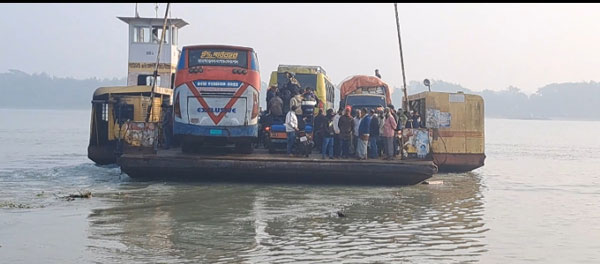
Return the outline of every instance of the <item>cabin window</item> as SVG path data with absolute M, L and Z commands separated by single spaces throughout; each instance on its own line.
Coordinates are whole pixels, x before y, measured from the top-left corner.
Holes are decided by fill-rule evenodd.
M 120 105 L 115 105 L 115 117 L 119 122 L 121 124 L 125 121 L 134 119 L 134 106 L 131 104 L 118 104 Z
M 141 74 L 139 75 L 138 76 L 138 80 L 137 85 L 150 86 L 152 86 L 154 78 L 153 75 Z M 157 76 L 157 83 L 160 83 L 160 76 Z
M 146 82 L 148 86 L 152 86 L 154 81 L 154 77 L 153 76 L 150 76 L 146 77 Z M 161 77 L 159 76 L 157 76 L 157 85 L 158 87 L 161 82 Z
M 108 104 L 102 104 L 102 120 L 104 121 L 108 121 Z
M 153 26 L 152 29 L 152 43 L 159 43 L 160 37 L 161 39 L 163 27 L 161 26 Z M 167 43 L 169 42 L 168 40 L 169 38 L 168 29 L 166 33 L 165 31 L 165 37 L 163 43 Z
M 150 41 L 150 30 L 148 27 L 136 26 L 135 28 L 134 26 L 133 38 L 133 42 L 138 43 L 149 43 Z
M 177 29 L 175 27 L 171 27 L 171 33 L 172 33 L 171 35 L 172 39 L 171 43 L 174 45 L 177 45 Z

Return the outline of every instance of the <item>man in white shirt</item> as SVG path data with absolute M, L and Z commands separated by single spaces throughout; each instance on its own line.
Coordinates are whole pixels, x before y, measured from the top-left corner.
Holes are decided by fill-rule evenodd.
M 339 120 L 342 114 L 342 110 L 341 107 L 333 118 L 333 127 L 335 135 L 334 136 L 334 145 L 333 143 L 334 149 L 334 157 L 338 159 L 341 155 L 341 142 L 339 124 Z
M 287 113 L 284 126 L 285 126 L 287 135 L 287 153 L 289 156 L 293 156 L 292 152 L 292 148 L 296 138 L 295 132 L 298 130 L 298 121 L 295 113 L 297 106 L 293 105 L 292 105 Z
M 359 132 L 358 132 L 361 119 L 361 110 L 359 109 L 356 110 L 356 115 L 354 118 L 354 125 L 352 141 L 352 149 L 351 153 L 354 154 L 356 153 L 356 149 L 358 142 L 359 136 Z

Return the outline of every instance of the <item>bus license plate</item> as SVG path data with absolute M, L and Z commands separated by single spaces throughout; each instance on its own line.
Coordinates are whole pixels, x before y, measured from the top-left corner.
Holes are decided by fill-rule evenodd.
M 220 135 L 222 134 L 222 130 L 218 129 L 210 129 L 209 133 L 211 134 L 209 135 Z

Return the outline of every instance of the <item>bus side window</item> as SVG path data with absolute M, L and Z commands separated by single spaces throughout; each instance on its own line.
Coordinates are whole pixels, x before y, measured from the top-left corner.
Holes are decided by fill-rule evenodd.
M 251 70 L 260 71 L 259 69 L 259 65 L 257 56 L 256 52 L 251 52 L 251 64 L 250 66 Z

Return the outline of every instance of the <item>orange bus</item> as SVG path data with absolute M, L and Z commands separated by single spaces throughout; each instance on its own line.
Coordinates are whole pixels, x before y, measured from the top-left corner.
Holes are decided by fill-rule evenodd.
M 204 144 L 219 145 L 235 144 L 236 148 L 243 153 L 252 153 L 252 144 L 258 140 L 258 119 L 260 80 L 259 66 L 256 52 L 250 47 L 218 45 L 199 45 L 183 47 L 175 78 L 173 135 L 179 139 L 184 152 L 194 151 Z

